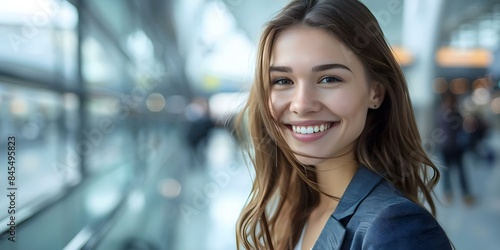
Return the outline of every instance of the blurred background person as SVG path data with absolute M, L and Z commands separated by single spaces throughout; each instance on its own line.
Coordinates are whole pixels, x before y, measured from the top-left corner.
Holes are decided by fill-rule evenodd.
M 468 143 L 466 146 L 466 153 L 471 153 L 474 161 L 479 165 L 483 165 L 489 168 L 493 167 L 494 162 L 495 158 L 494 152 L 491 147 L 486 140 L 486 137 L 489 131 L 490 126 L 487 121 L 480 112 L 476 110 L 477 111 L 472 112 L 470 116 L 465 117 L 463 123 L 463 127 L 466 132 L 469 133 L 468 139 Z
M 452 191 L 451 180 L 451 172 L 455 170 L 458 174 L 461 194 L 465 203 L 469 205 L 473 205 L 474 199 L 471 193 L 470 186 L 465 172 L 464 163 L 464 153 L 470 142 L 471 135 L 463 129 L 464 120 L 458 109 L 457 96 L 448 92 L 441 96 L 441 106 L 437 116 L 438 126 L 444 133 L 444 140 L 441 145 L 441 154 L 444 166 L 441 173 L 443 179 L 444 195 L 445 203 L 450 204 L 453 200 L 454 196 Z

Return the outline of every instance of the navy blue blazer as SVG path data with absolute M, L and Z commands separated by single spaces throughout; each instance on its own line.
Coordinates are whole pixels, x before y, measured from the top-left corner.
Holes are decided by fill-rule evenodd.
M 434 249 L 444 250 L 451 249 L 451 244 L 445 233 L 432 215 L 426 210 L 408 199 L 390 183 L 374 172 L 361 165 L 352 179 L 333 214 L 329 218 L 312 250 L 357 249 L 383 250 L 392 249 L 423 249 L 427 250 Z

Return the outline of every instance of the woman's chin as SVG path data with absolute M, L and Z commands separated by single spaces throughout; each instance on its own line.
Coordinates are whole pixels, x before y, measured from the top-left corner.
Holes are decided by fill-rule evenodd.
M 325 161 L 325 159 L 314 158 L 297 155 L 296 156 L 297 159 L 301 164 L 306 165 L 315 166 L 320 164 L 321 163 Z

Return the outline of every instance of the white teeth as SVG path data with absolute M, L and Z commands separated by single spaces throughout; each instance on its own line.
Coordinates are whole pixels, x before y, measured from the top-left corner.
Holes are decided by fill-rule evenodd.
M 311 134 L 319 132 L 322 132 L 330 128 L 331 124 L 320 124 L 322 125 L 310 126 L 293 126 L 292 124 L 292 129 L 295 133 L 302 134 Z

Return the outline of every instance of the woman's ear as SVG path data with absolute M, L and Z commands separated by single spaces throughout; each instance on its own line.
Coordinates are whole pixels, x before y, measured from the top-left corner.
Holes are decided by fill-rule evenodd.
M 382 103 L 384 99 L 386 90 L 384 86 L 380 83 L 376 81 L 374 81 L 370 84 L 369 103 L 368 101 L 369 107 L 367 108 L 375 109 L 379 108 Z

